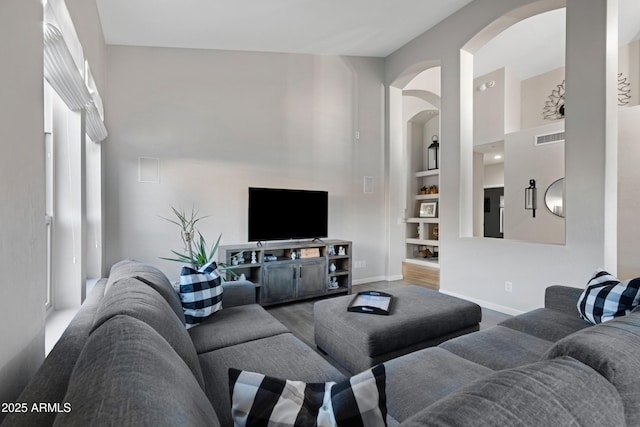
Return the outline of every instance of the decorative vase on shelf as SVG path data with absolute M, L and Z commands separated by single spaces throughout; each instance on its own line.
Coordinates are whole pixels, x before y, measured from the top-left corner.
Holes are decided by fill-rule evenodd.
M 332 263 L 329 268 L 331 272 L 335 272 L 337 268 L 336 265 Z

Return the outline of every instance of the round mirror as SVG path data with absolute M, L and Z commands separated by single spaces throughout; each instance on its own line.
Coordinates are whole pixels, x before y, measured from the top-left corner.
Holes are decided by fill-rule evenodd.
M 545 203 L 550 212 L 560 217 L 565 218 L 564 210 L 565 190 L 565 178 L 560 178 L 552 183 L 547 189 L 544 197 Z

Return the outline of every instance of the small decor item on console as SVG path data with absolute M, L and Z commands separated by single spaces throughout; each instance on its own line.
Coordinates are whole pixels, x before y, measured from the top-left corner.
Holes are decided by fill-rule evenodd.
M 319 248 L 303 248 L 301 249 L 300 250 L 300 258 L 316 258 L 320 256 L 320 253 Z

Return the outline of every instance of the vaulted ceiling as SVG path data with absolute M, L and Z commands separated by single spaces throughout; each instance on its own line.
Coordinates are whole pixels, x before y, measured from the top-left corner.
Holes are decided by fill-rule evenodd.
M 107 44 L 272 52 L 385 57 L 473 0 L 404 0 L 400 1 L 378 0 L 182 0 L 178 1 L 136 0 L 96 0 L 105 38 Z M 564 9 L 528 19 L 511 27 L 479 51 L 476 56 L 476 76 L 504 66 L 511 68 L 521 79 L 562 66 L 564 59 Z M 619 0 L 620 16 L 620 43 L 625 44 L 640 37 L 640 0 Z

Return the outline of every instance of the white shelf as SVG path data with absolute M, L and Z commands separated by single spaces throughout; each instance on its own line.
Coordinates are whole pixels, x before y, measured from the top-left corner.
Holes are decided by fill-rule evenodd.
M 439 198 L 439 194 L 437 193 L 435 194 L 420 194 L 415 196 L 415 199 L 418 200 L 436 200 Z
M 422 223 L 439 224 L 439 218 L 431 218 L 418 217 L 414 218 L 406 218 L 405 222 L 408 223 L 414 223 L 418 224 Z
M 403 261 L 405 262 L 418 265 L 425 266 L 433 268 L 440 268 L 439 264 L 437 260 L 438 259 L 433 260 L 422 258 L 407 258 Z
M 426 240 L 414 238 L 407 238 L 406 241 L 407 244 L 411 244 L 423 246 L 439 246 L 439 241 L 437 240 Z
M 420 178 L 424 177 L 433 176 L 439 175 L 439 169 L 433 169 L 435 170 L 419 171 L 415 173 L 416 178 Z

